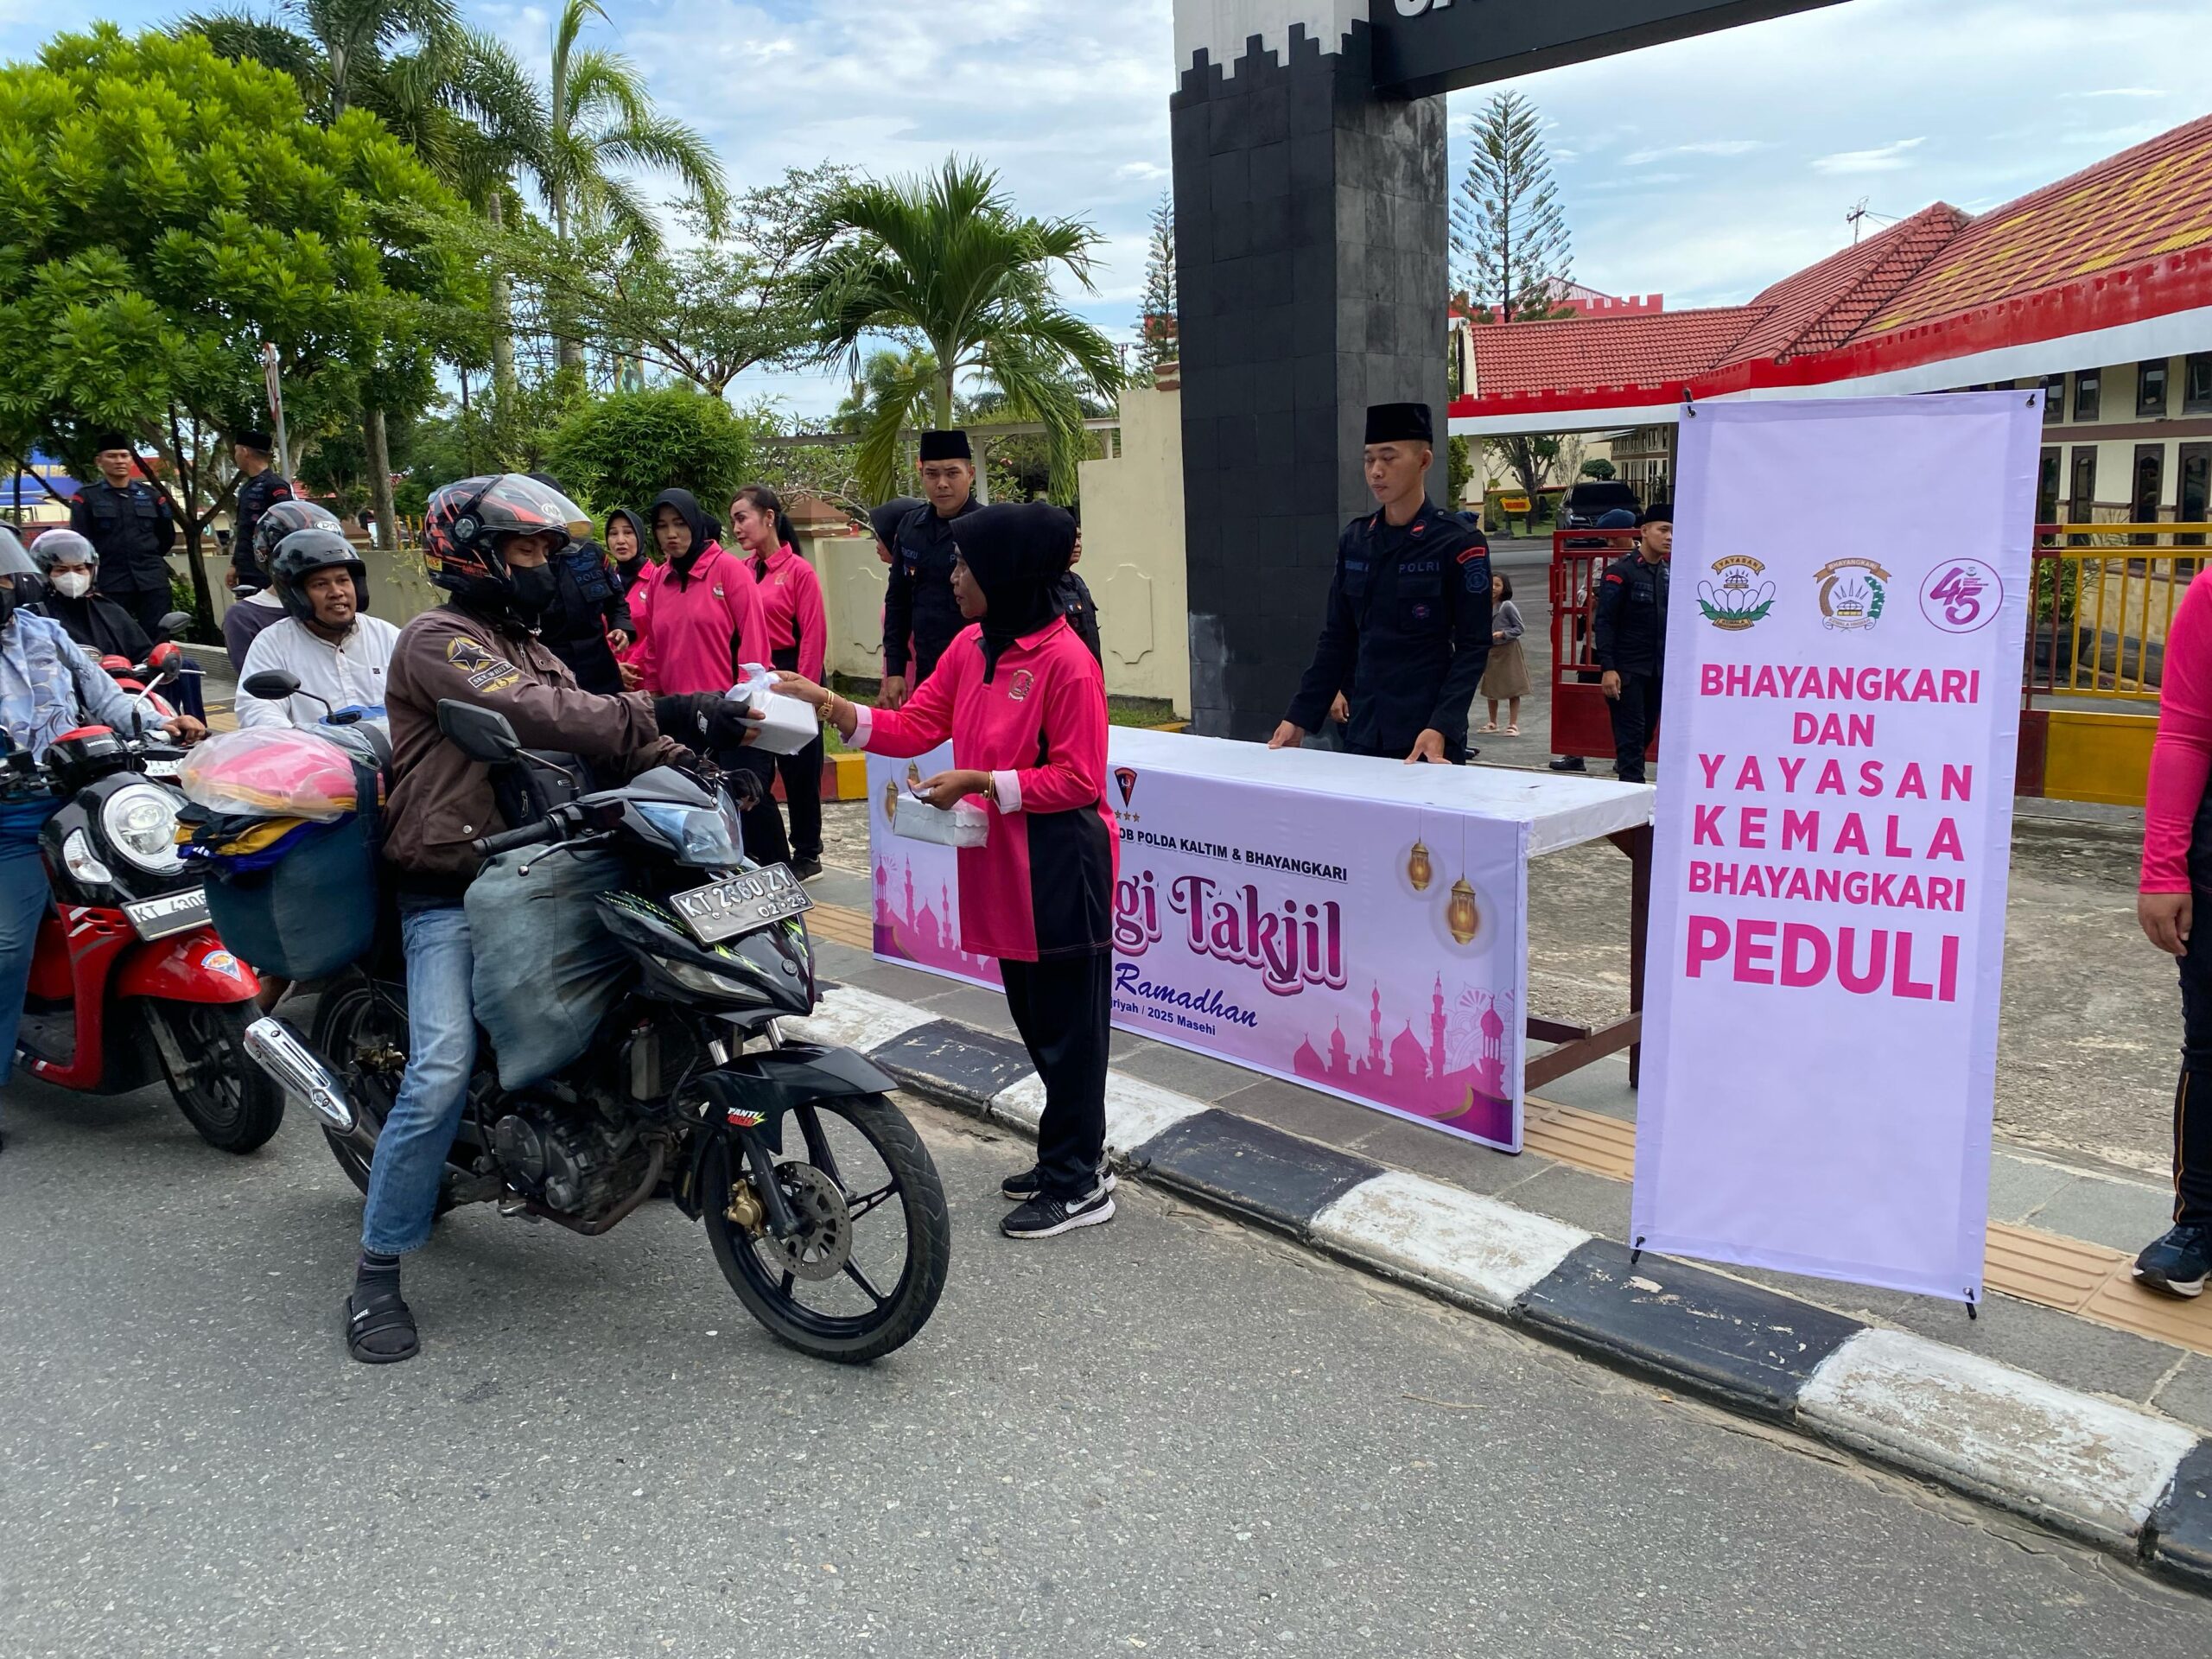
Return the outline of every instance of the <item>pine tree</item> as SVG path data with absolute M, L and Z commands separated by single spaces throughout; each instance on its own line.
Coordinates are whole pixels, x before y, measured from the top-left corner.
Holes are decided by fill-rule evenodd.
M 1156 369 L 1162 364 L 1176 360 L 1179 355 L 1177 281 L 1172 194 L 1164 193 L 1152 216 L 1141 314 L 1142 359 L 1147 367 Z
M 1508 323 L 1550 318 L 1570 282 L 1571 242 L 1541 135 L 1541 121 L 1535 105 L 1518 92 L 1494 94 L 1469 124 L 1473 152 L 1451 209 L 1452 250 L 1460 283 L 1476 301 L 1482 321 Z

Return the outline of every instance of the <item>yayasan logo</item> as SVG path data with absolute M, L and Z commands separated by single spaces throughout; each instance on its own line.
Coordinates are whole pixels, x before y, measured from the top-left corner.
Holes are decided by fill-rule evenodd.
M 1816 572 L 1823 626 L 1830 630 L 1870 630 L 1880 620 L 1886 601 L 1886 585 L 1891 575 L 1870 558 L 1851 557 L 1836 560 Z
M 1718 560 L 1712 565 L 1713 580 L 1700 582 L 1697 597 L 1701 612 L 1716 627 L 1732 632 L 1747 630 L 1767 617 L 1772 608 L 1777 593 L 1775 583 L 1760 580 L 1765 568 L 1762 563 L 1747 556 L 1733 555 Z

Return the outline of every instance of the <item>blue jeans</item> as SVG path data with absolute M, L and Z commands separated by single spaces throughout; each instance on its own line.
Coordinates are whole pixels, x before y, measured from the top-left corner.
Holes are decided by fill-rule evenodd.
M 379 1255 L 402 1255 L 427 1243 L 448 1152 L 461 1119 L 475 1056 L 476 1030 L 471 1000 L 473 953 L 466 911 L 456 906 L 403 915 L 410 1049 L 397 1098 L 377 1141 L 363 1221 L 362 1248 Z
M 38 831 L 60 807 L 58 802 L 44 801 L 0 806 L 0 1084 L 10 1077 L 39 926 L 50 905 L 49 884 L 38 848 Z

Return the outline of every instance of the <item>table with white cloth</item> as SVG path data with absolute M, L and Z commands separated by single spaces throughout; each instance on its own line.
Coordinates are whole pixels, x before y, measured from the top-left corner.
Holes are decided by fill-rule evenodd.
M 1124 1029 L 1514 1151 L 1520 1149 L 1522 1092 L 1592 1062 L 1639 1042 L 1653 789 L 1575 776 L 1482 766 L 1417 766 L 1313 749 L 1285 750 L 1173 733 L 1116 728 L 1110 739 L 1108 796 L 1122 835 L 1115 903 L 1115 1024 Z M 1604 837 L 1630 860 L 1630 1014 L 1599 1030 L 1531 1016 L 1526 1001 L 1528 861 Z M 914 762 L 869 759 L 875 951 L 881 959 L 991 983 L 995 966 L 959 946 L 957 856 L 950 848 L 893 836 L 889 810 L 905 784 L 950 766 L 950 747 Z M 1556 1046 L 1531 1060 L 1529 1040 Z

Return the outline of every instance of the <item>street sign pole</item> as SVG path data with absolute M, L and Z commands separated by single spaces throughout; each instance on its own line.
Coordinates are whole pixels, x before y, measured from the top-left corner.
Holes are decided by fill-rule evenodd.
M 282 401 L 278 352 L 273 343 L 264 342 L 262 352 L 267 399 L 273 423 L 279 476 L 289 480 L 292 476 Z

